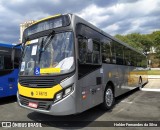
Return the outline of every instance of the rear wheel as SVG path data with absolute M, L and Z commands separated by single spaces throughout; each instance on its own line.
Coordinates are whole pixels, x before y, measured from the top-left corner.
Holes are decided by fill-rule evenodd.
M 108 110 L 112 108 L 114 104 L 115 100 L 113 89 L 111 86 L 112 85 L 107 85 L 107 86 L 104 93 L 104 97 L 103 101 L 102 106 L 103 109 Z

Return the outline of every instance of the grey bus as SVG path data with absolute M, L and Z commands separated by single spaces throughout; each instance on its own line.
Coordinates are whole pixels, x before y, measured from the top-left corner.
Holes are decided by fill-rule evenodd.
M 116 97 L 138 87 L 147 82 L 147 74 L 145 70 L 147 63 L 146 56 L 131 47 L 99 29 L 90 23 L 73 14 L 60 15 L 60 14 L 39 20 L 25 30 L 23 34 L 23 51 L 21 65 L 19 75 L 17 98 L 20 106 L 38 112 L 53 115 L 67 115 L 80 113 L 95 106 L 100 105 L 106 110 L 113 108 L 115 97 Z

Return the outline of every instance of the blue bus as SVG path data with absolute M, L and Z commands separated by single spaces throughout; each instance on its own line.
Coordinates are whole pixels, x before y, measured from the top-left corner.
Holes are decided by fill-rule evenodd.
M 0 43 L 0 98 L 9 96 L 16 95 L 17 91 L 17 83 L 19 67 L 19 59 L 21 52 L 20 48 L 17 47 L 14 49 L 15 51 L 14 63 L 11 59 L 12 59 L 12 48 L 16 45 L 14 44 L 4 43 Z

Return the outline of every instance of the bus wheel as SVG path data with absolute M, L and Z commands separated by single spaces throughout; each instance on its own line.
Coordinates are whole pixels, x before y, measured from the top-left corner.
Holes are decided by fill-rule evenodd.
M 142 78 L 140 76 L 138 86 L 141 91 L 142 85 Z
M 107 85 L 107 86 L 104 93 L 104 99 L 102 104 L 102 108 L 106 110 L 108 110 L 112 108 L 114 104 L 115 100 L 113 89 L 110 85 Z

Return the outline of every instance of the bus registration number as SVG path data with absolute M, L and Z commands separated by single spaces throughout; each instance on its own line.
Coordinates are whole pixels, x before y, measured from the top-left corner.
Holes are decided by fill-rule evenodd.
M 47 92 L 40 91 L 36 91 L 36 96 L 41 96 L 46 97 L 47 96 Z

